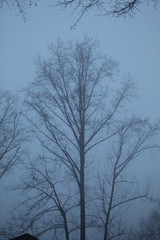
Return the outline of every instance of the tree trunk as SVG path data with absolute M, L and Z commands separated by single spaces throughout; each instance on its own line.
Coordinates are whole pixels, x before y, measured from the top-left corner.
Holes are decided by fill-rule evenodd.
M 81 229 L 80 236 L 80 240 L 85 240 L 85 175 L 84 171 L 85 165 L 85 158 L 84 141 L 84 115 L 81 122 L 81 126 L 80 143 L 80 212 L 81 220 L 80 218 Z
M 67 222 L 66 215 L 64 213 L 64 217 L 62 218 L 64 218 L 65 232 L 66 240 L 69 240 L 69 234 Z
M 81 216 L 81 229 L 80 238 L 81 240 L 85 240 L 85 196 L 84 181 L 84 155 L 81 160 L 81 170 L 80 183 L 81 181 L 80 185 L 81 189 L 80 190 L 80 210 L 81 214 L 80 212 Z
M 114 170 L 112 183 L 112 187 L 111 191 L 109 204 L 108 209 L 108 210 L 106 218 L 105 227 L 104 236 L 104 240 L 107 240 L 108 238 L 108 228 L 110 216 L 112 206 L 114 193 L 115 185 L 116 175 L 116 171 L 117 161 L 114 167 Z

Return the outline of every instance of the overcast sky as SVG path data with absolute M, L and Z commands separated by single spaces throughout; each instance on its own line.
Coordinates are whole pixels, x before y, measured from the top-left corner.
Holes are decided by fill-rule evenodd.
M 121 71 L 120 75 L 122 78 L 130 74 L 137 83 L 139 98 L 135 100 L 132 106 L 132 111 L 142 116 L 149 117 L 153 120 L 160 118 L 160 3 L 156 10 L 151 6 L 147 7 L 146 5 L 142 6 L 140 10 L 134 18 L 120 19 L 114 19 L 100 16 L 98 17 L 91 12 L 84 16 L 74 30 L 70 29 L 76 17 L 71 17 L 71 9 L 61 11 L 57 8 L 49 6 L 54 1 L 44 0 L 46 1 L 37 2 L 37 6 L 32 5 L 27 11 L 26 15 L 27 19 L 25 23 L 20 15 L 18 17 L 16 10 L 6 8 L 0 10 L 0 86 L 2 89 L 9 90 L 15 93 L 34 79 L 34 69 L 33 58 L 40 54 L 45 57 L 47 56 L 47 44 L 56 41 L 58 37 L 63 40 L 76 40 L 83 39 L 84 35 L 96 38 L 100 43 L 102 51 L 112 57 L 119 62 Z M 155 176 L 154 179 L 157 189 L 160 181 L 159 166 L 160 157 L 157 153 L 151 162 L 149 159 L 143 170 L 144 175 L 151 177 Z M 139 173 L 144 165 L 140 165 Z

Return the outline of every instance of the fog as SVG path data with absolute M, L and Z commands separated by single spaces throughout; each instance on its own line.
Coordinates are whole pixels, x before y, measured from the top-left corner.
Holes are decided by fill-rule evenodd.
M 160 18 L 160 5 L 158 4 L 156 9 L 151 6 L 143 5 L 133 18 L 129 17 L 125 18 L 113 18 L 105 16 L 96 16 L 95 12 L 91 11 L 84 15 L 75 28 L 71 30 L 71 27 L 75 21 L 76 17 L 72 13 L 70 8 L 64 10 L 51 6 L 51 1 L 38 1 L 36 7 L 33 3 L 27 10 L 25 23 L 21 15 L 17 15 L 17 11 L 6 6 L 0 10 L 0 86 L 1 90 L 8 90 L 17 96 L 23 96 L 21 90 L 27 87 L 29 83 L 35 79 L 36 71 L 34 61 L 39 55 L 43 58 L 49 57 L 48 46 L 51 42 L 55 43 L 59 39 L 65 42 L 70 40 L 74 42 L 78 40 L 83 41 L 85 36 L 93 38 L 98 40 L 102 53 L 106 54 L 111 57 L 119 63 L 118 72 L 115 76 L 116 82 L 113 83 L 115 87 L 119 86 L 121 80 L 131 77 L 136 82 L 137 90 L 137 97 L 132 99 L 126 105 L 127 112 L 120 115 L 125 119 L 126 114 L 149 119 L 154 122 L 160 118 L 160 110 L 159 106 L 160 100 L 160 69 L 159 65 L 160 61 L 160 30 L 159 26 Z M 160 198 L 160 188 L 159 190 L 160 176 L 159 172 L 160 166 L 160 154 L 158 150 L 151 153 L 149 151 L 133 161 L 127 171 L 127 176 L 133 176 L 143 189 L 144 181 L 149 181 L 151 186 L 151 195 L 158 199 Z M 11 210 L 14 205 L 21 197 L 14 191 L 10 190 L 13 185 L 18 182 L 19 176 L 24 174 L 22 166 L 17 165 L 0 181 L 0 213 L 1 211 L 0 221 L 1 227 L 9 219 Z M 147 217 L 151 209 L 155 208 L 156 204 L 143 201 L 134 203 L 130 209 L 128 217 L 130 226 L 137 226 L 142 216 Z M 35 154 L 41 152 L 37 143 L 26 143 L 25 148 L 31 148 L 31 154 Z M 95 149 L 91 157 L 96 158 L 97 154 Z M 92 177 L 91 170 L 87 175 Z M 159 142 L 159 137 L 157 136 L 157 145 Z M 44 236 L 38 238 L 46 240 Z M 106 146 L 102 145 L 102 151 Z M 93 238 L 94 233 L 90 233 Z M 100 153 L 99 158 L 102 158 Z

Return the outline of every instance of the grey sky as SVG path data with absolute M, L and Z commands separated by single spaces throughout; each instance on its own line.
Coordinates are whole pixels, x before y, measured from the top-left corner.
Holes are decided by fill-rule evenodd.
M 34 65 L 32 61 L 34 56 L 40 54 L 45 57 L 47 56 L 47 44 L 56 41 L 57 37 L 63 40 L 68 40 L 82 39 L 86 33 L 90 37 L 94 37 L 100 42 L 101 48 L 104 53 L 108 54 L 120 63 L 120 80 L 129 73 L 137 83 L 139 90 L 138 89 L 139 98 L 135 100 L 131 105 L 132 107 L 131 111 L 143 116 L 153 119 L 160 118 L 160 3 L 157 7 L 157 10 L 144 5 L 134 18 L 122 19 L 113 19 L 105 17 L 95 17 L 93 11 L 83 17 L 75 30 L 70 31 L 70 27 L 74 22 L 75 18 L 71 18 L 71 10 L 60 11 L 56 8 L 50 6 L 51 0 L 38 2 L 38 7 L 32 6 L 27 10 L 27 20 L 24 24 L 22 17 L 17 15 L 15 10 L 6 8 L 0 11 L 0 87 L 15 92 L 25 86 L 34 79 Z M 145 177 L 154 177 L 154 182 L 157 189 L 160 178 L 159 170 L 160 162 L 159 154 L 156 154 L 151 164 L 149 157 L 145 157 L 149 160 L 142 159 L 142 162 L 136 170 L 140 175 L 142 168 Z M 0 207 L 3 208 L 3 204 Z

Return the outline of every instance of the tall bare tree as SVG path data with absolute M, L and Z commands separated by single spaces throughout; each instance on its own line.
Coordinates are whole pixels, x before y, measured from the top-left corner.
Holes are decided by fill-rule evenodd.
M 147 122 L 134 118 L 125 122 L 122 112 L 126 101 L 135 95 L 135 84 L 129 77 L 126 81 L 115 83 L 112 79 L 117 71 L 118 64 L 113 59 L 101 54 L 97 42 L 92 39 L 85 38 L 82 42 L 70 43 L 65 44 L 59 41 L 54 45 L 49 45 L 50 57 L 46 60 L 42 60 L 39 57 L 36 61 L 36 79 L 26 91 L 27 96 L 25 101 L 27 108 L 26 116 L 31 124 L 31 129 L 40 143 L 41 149 L 38 157 L 31 161 L 28 167 L 28 177 L 24 177 L 24 181 L 20 187 L 26 192 L 31 190 L 31 194 L 29 198 L 23 202 L 22 207 L 26 206 L 26 210 L 22 217 L 17 220 L 23 223 L 21 228 L 26 230 L 30 229 L 35 230 L 35 235 L 37 236 L 51 230 L 53 239 L 62 235 L 66 240 L 78 238 L 77 234 L 80 234 L 79 240 L 86 240 L 86 229 L 97 226 L 91 224 L 91 220 L 94 220 L 92 212 L 93 205 L 102 202 L 102 197 L 97 200 L 96 194 L 90 196 L 90 192 L 94 192 L 96 182 L 93 177 L 89 178 L 90 172 L 96 161 L 93 160 L 98 148 L 101 153 L 105 144 L 114 137 L 116 141 L 114 155 L 111 172 L 106 173 L 110 176 L 111 192 L 104 185 L 107 199 L 110 203 L 107 212 L 107 204 L 105 207 L 106 214 L 104 218 L 106 222 L 103 229 L 105 236 L 109 236 L 107 234 L 111 214 L 110 213 L 116 203 L 115 198 L 115 187 L 120 186 L 117 182 L 120 177 L 123 170 L 130 162 L 141 151 L 149 148 L 149 144 L 145 146 L 151 139 L 150 131 L 156 132 L 158 126 L 149 126 Z M 128 140 L 128 150 L 131 143 L 131 150 L 122 155 L 122 148 L 124 148 Z M 101 184 L 102 178 L 99 179 L 100 194 L 104 191 Z M 127 197 L 123 202 L 128 202 Z M 92 171 L 92 177 L 96 173 Z M 127 196 L 130 201 L 131 197 Z
M 112 129 L 111 125 L 114 121 L 114 117 L 126 99 L 131 95 L 134 85 L 131 80 L 127 80 L 119 91 L 113 97 L 111 104 L 105 107 L 106 101 L 110 102 L 109 95 L 108 81 L 113 75 L 116 70 L 117 63 L 111 59 L 98 53 L 96 43 L 92 40 L 86 39 L 82 42 L 66 46 L 60 42 L 55 46 L 51 45 L 49 48 L 51 55 L 49 59 L 45 61 L 38 60 L 37 65 L 37 79 L 27 91 L 29 99 L 27 103 L 36 115 L 37 121 L 30 120 L 34 127 L 38 138 L 44 148 L 57 157 L 57 161 L 64 165 L 70 173 L 76 182 L 79 190 L 80 200 L 80 225 L 81 239 L 85 240 L 86 219 L 85 198 L 85 168 L 88 163 L 87 154 L 95 147 L 117 133 L 117 129 Z
M 13 96 L 7 92 L 1 90 L 0 93 L 0 178 L 2 178 L 14 165 L 22 156 L 23 152 L 22 145 L 24 141 L 24 136 L 22 130 L 22 128 L 20 122 L 20 113 L 19 115 L 17 108 L 16 110 L 15 100 Z
M 56 47 L 50 46 L 51 57 L 46 61 L 37 61 L 37 79 L 27 91 L 30 98 L 27 103 L 37 116 L 39 120 L 35 122 L 31 120 L 36 130 L 37 136 L 44 148 L 57 157 L 57 161 L 62 163 L 68 170 L 76 182 L 79 190 L 80 200 L 80 219 L 81 239 L 85 239 L 85 188 L 85 179 L 86 155 L 92 148 L 108 138 L 116 132 L 112 131 L 106 136 L 101 135 L 102 130 L 107 126 L 111 125 L 111 121 L 127 94 L 127 91 L 130 87 L 130 82 L 127 83 L 120 94 L 116 98 L 112 106 L 105 111 L 104 116 L 100 115 L 103 100 L 107 98 L 108 92 L 105 86 L 101 89 L 100 83 L 105 79 L 104 84 L 112 76 L 117 65 L 116 62 L 106 57 L 99 56 L 96 50 L 96 44 L 94 41 L 85 39 L 82 43 L 78 43 L 73 46 L 72 45 L 66 46 L 59 42 Z M 99 94 L 98 88 L 101 92 Z

